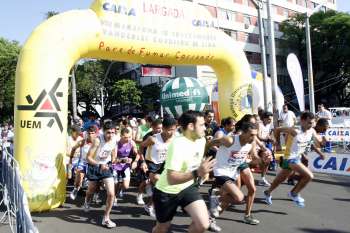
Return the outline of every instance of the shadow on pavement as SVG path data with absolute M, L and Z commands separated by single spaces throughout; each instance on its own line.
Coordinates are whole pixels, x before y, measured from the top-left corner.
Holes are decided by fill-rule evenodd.
M 339 201 L 350 202 L 350 199 L 340 198 L 333 198 L 333 200 Z
M 299 228 L 299 230 L 310 233 L 349 233 L 349 231 L 336 230 L 332 229 L 321 229 L 305 228 Z

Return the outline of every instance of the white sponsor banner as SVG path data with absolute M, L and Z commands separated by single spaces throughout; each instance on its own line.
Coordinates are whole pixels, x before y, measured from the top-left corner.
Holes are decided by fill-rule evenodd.
M 309 163 L 308 167 L 314 172 L 330 174 L 350 176 L 350 154 L 344 154 L 326 153 L 325 152 L 326 156 L 325 160 L 322 160 L 319 155 L 315 152 L 310 152 L 307 157 L 309 158 Z
M 346 141 L 350 142 L 350 127 L 330 127 L 326 132 L 326 136 L 327 140 L 331 141 L 335 142 L 334 141 L 338 142 L 342 141 Z
M 300 111 L 304 111 L 305 110 L 304 93 L 304 89 L 302 71 L 297 56 L 293 53 L 292 53 L 288 55 L 287 60 L 287 68 L 288 72 L 293 84 L 297 97 L 299 105 Z

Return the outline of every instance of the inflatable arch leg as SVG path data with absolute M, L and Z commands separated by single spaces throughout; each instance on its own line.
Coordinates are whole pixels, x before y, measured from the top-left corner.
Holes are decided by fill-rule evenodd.
M 67 117 L 68 79 L 69 71 L 76 61 L 82 58 L 97 58 L 147 64 L 168 64 L 207 65 L 212 66 L 219 78 L 219 92 L 220 113 L 222 117 L 232 116 L 237 119 L 251 110 L 247 103 L 251 90 L 249 83 L 250 71 L 248 62 L 242 49 L 224 33 L 215 28 L 215 21 L 205 8 L 190 2 L 169 0 L 165 1 L 157 0 L 118 1 L 114 0 L 96 0 L 88 10 L 74 10 L 55 16 L 38 26 L 26 42 L 21 52 L 16 72 L 15 127 L 15 156 L 19 162 L 22 175 L 22 183 L 27 194 L 31 211 L 40 211 L 47 210 L 60 206 L 65 200 L 66 181 L 63 160 L 65 152 Z

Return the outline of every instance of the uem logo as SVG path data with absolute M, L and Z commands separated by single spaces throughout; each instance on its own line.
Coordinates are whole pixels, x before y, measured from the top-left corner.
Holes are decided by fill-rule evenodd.
M 58 114 L 61 110 L 60 106 L 56 97 L 63 97 L 63 92 L 56 92 L 59 86 L 63 79 L 59 77 L 49 92 L 47 93 L 45 88 L 34 102 L 31 96 L 27 94 L 26 99 L 29 105 L 18 105 L 16 110 L 25 111 L 36 111 L 34 117 L 41 118 L 51 118 L 47 125 L 50 129 L 52 127 L 55 121 L 56 121 L 59 128 L 62 133 L 63 131 L 63 126 Z M 21 121 L 19 125 L 23 128 L 41 128 L 41 122 Z M 39 108 L 40 104 L 42 106 Z

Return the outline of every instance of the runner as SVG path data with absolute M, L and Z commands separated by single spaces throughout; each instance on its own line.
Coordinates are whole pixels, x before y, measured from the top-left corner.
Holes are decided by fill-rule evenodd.
M 70 161 L 69 164 L 72 165 L 72 168 L 75 174 L 74 188 L 72 192 L 70 194 L 70 199 L 75 200 L 79 191 L 82 186 L 83 181 L 86 173 L 87 171 L 87 164 L 86 157 L 89 150 L 95 137 L 96 137 L 97 129 L 95 125 L 90 125 L 87 130 L 87 135 L 85 139 L 83 139 L 76 144 L 72 149 L 70 157 Z M 74 157 L 75 153 L 78 148 L 80 149 L 79 152 L 80 156 L 78 157 Z
M 324 145 L 315 146 L 317 145 L 313 145 L 312 140 L 311 142 L 306 149 L 304 153 L 302 153 L 301 163 L 302 162 L 307 168 L 308 166 L 308 161 L 307 154 L 312 150 L 313 150 L 322 157 L 326 158 L 325 157 L 325 156 L 321 150 L 322 149 L 318 146 L 323 146 Z M 328 128 L 330 127 L 329 124 L 328 120 L 324 118 L 320 118 L 317 122 L 315 127 L 314 128 L 317 134 L 322 135 L 324 135 Z M 294 180 L 298 180 L 299 179 L 299 175 L 297 175 L 294 171 L 289 175 L 287 183 L 294 186 L 295 184 Z M 281 162 L 282 164 L 283 162 L 283 157 Z
M 166 156 L 167 156 L 168 146 L 172 139 L 175 134 L 177 123 L 174 118 L 165 118 L 163 121 L 163 127 L 162 132 L 149 137 L 141 144 L 141 152 L 145 148 L 147 148 L 146 154 L 145 158 L 148 170 L 148 176 L 150 180 L 150 184 L 151 184 L 153 188 L 156 183 L 159 179 L 160 174 L 163 173 Z M 146 211 L 151 217 L 156 217 L 152 200 L 150 197 L 148 204 L 144 206 Z
M 67 147 L 66 151 L 67 157 L 65 157 L 65 162 L 67 174 L 67 178 L 70 179 L 72 178 L 72 167 L 69 163 L 71 156 L 72 148 L 76 146 L 83 138 L 80 136 L 81 132 L 81 130 L 80 126 L 76 125 L 73 125 L 70 127 L 71 131 L 71 136 L 70 134 L 67 138 Z M 80 156 L 80 151 L 78 150 L 77 149 L 73 155 L 73 159 L 77 159 L 78 160 Z
M 89 181 L 88 191 L 87 189 L 86 196 L 84 206 L 85 211 L 88 211 L 90 207 L 89 205 L 96 188 L 97 182 L 103 181 L 107 194 L 106 207 L 102 221 L 102 225 L 108 228 L 116 227 L 116 224 L 110 220 L 110 213 L 114 199 L 114 183 L 112 171 L 111 164 L 115 159 L 115 142 L 113 141 L 113 137 L 115 133 L 115 128 L 111 121 L 107 121 L 103 126 L 104 134 L 99 137 L 94 139 L 91 147 L 87 155 L 88 168 L 87 177 Z
M 300 192 L 313 178 L 313 174 L 306 166 L 301 163 L 301 157 L 310 143 L 313 138 L 316 147 L 322 143 L 322 139 L 317 135 L 315 131 L 312 127 L 314 125 L 315 117 L 313 113 L 309 112 L 303 112 L 300 117 L 300 123 L 301 127 L 297 129 L 288 127 L 284 128 L 277 128 L 275 131 L 275 137 L 277 141 L 276 150 L 281 150 L 280 141 L 280 133 L 286 133 L 287 135 L 286 149 L 285 152 L 282 167 L 282 169 L 272 183 L 270 188 L 264 191 L 265 200 L 268 205 L 272 205 L 272 199 L 271 192 L 280 184 L 290 175 L 292 171 L 299 173 L 301 177 L 297 184 L 288 194 L 288 195 L 295 203 L 298 207 L 305 207 L 305 200 L 300 196 Z M 325 157 L 321 156 L 322 160 Z
M 273 114 L 270 112 L 264 112 L 263 116 L 262 121 L 259 125 L 258 135 L 258 139 L 265 144 L 265 145 L 271 152 L 273 152 L 273 146 L 275 144 L 275 140 L 273 134 L 274 127 L 273 124 Z M 263 167 L 262 170 L 263 171 L 261 180 L 258 185 L 270 186 L 270 184 L 265 177 L 266 171 L 267 173 L 268 168 Z M 272 161 L 268 164 L 270 164 L 270 169 L 271 171 L 275 171 L 277 166 L 274 156 L 274 154 L 272 153 Z
M 245 196 L 235 182 L 238 177 L 240 177 L 247 187 L 248 191 L 244 220 L 245 223 L 253 225 L 257 225 L 260 221 L 254 218 L 251 213 L 256 191 L 256 188 L 254 182 L 254 178 L 249 168 L 248 164 L 251 160 L 251 158 L 256 157 L 255 138 L 257 134 L 257 126 L 249 122 L 244 122 L 240 124 L 241 135 L 228 136 L 218 139 L 214 139 L 208 146 L 215 145 L 220 146 L 217 155 L 217 162 L 214 168 L 214 173 L 217 186 L 223 188 L 220 200 L 222 204 L 221 207 L 223 212 L 231 202 L 242 202 Z M 212 205 L 210 210 L 214 217 L 218 217 L 217 206 Z
M 115 190 L 117 195 L 121 198 L 123 197 L 123 192 L 129 188 L 130 182 L 130 176 L 131 172 L 130 169 L 135 169 L 137 166 L 137 161 L 139 160 L 139 156 L 137 150 L 135 142 L 131 139 L 132 137 L 132 133 L 129 128 L 123 128 L 121 131 L 121 137 L 119 142 L 117 143 L 116 150 L 117 157 L 113 164 L 114 176 Z M 114 206 L 117 206 L 117 196 L 114 200 Z M 133 163 L 131 156 L 135 154 L 135 160 Z
M 201 112 L 189 110 L 180 116 L 179 123 L 183 129 L 183 135 L 173 139 L 169 146 L 165 167 L 158 181 L 154 190 L 153 199 L 157 221 L 156 225 L 153 229 L 152 233 L 162 233 L 168 232 L 172 220 L 175 215 L 178 206 L 182 206 L 192 219 L 192 223 L 189 227 L 188 232 L 196 232 L 200 233 L 205 232 L 209 225 L 209 218 L 207 208 L 205 203 L 198 191 L 197 180 L 206 176 L 213 168 L 215 161 L 210 157 L 204 160 L 203 158 L 206 140 L 205 139 L 205 127 L 203 114 Z
M 151 189 L 152 189 L 151 185 L 149 185 L 149 178 L 147 175 L 147 165 L 144 158 L 146 153 L 145 149 L 141 151 L 139 151 L 140 157 L 139 164 L 138 175 L 140 182 L 139 188 L 138 189 L 137 200 L 136 200 L 138 205 L 145 205 L 145 203 L 143 199 L 143 194 L 147 189 L 147 195 L 150 196 L 152 195 Z M 160 119 L 155 119 L 151 124 L 151 128 L 153 129 L 149 132 L 143 137 L 143 141 L 144 141 L 149 137 L 154 135 L 155 134 L 161 133 L 162 129 L 162 120 Z

